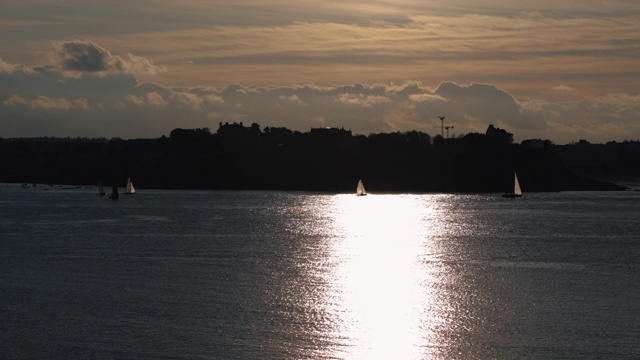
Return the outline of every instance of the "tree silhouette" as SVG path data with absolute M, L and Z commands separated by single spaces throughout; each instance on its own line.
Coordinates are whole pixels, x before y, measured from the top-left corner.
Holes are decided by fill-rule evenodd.
M 574 169 L 631 174 L 640 174 L 640 142 L 631 142 L 596 145 L 585 143 L 563 146 L 553 145 L 549 140 L 529 140 L 513 145 L 513 135 L 490 125 L 485 134 L 473 133 L 450 139 L 415 131 L 354 135 L 349 130 L 334 128 L 319 128 L 303 133 L 280 127 L 265 127 L 263 132 L 256 122 L 247 127 L 240 123 L 221 123 L 215 134 L 207 128 L 195 129 L 174 129 L 168 136 L 157 139 L 78 139 L 62 138 L 0 139 L 0 181 L 60 184 L 96 184 L 99 180 L 106 186 L 113 184 L 123 186 L 128 176 L 132 177 L 138 188 L 263 189 L 352 192 L 358 179 L 363 179 L 370 192 L 504 192 L 512 185 L 513 172 L 517 171 L 524 191 L 599 190 L 617 190 L 621 187 L 575 175 L 564 163 L 569 162 Z M 590 164 L 586 159 L 601 159 Z M 581 158 L 581 168 L 575 164 Z

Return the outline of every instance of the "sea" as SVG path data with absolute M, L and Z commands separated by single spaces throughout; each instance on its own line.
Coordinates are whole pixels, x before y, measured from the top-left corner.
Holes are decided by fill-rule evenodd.
M 497 194 L 375 194 L 359 197 L 354 194 L 258 191 L 139 190 L 133 195 L 121 195 L 118 201 L 99 195 L 96 187 L 70 187 L 35 184 L 0 184 L 0 359 L 640 359 L 640 191 L 527 193 L 522 198 L 506 199 Z

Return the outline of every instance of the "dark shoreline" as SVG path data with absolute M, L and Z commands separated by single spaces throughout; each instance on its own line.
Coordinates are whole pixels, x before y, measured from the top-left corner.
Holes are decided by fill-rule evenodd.
M 100 181 L 107 191 L 113 185 L 124 187 L 127 177 L 131 177 L 136 187 L 143 189 L 243 190 L 304 191 L 342 193 L 354 192 L 358 180 L 362 179 L 369 191 L 377 193 L 494 193 L 509 192 L 513 187 L 513 173 L 517 172 L 523 192 L 596 191 L 622 191 L 628 188 L 606 179 L 638 179 L 640 172 L 640 142 L 611 143 L 606 145 L 579 144 L 558 146 L 544 140 L 528 140 L 518 144 L 512 144 L 512 135 L 502 130 L 490 127 L 485 134 L 468 134 L 463 137 L 448 139 L 415 131 L 388 134 L 352 135 L 350 130 L 330 128 L 314 129 L 306 133 L 294 132 L 284 128 L 261 128 L 256 124 L 246 128 L 241 124 L 221 124 L 217 132 L 212 134 L 208 129 L 174 129 L 169 137 L 155 139 L 104 139 L 38 138 L 0 139 L 0 183 L 97 185 Z

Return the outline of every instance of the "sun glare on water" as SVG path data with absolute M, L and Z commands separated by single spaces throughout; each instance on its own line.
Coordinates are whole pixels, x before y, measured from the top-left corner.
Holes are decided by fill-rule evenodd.
M 343 338 L 348 345 L 336 355 L 359 359 L 387 358 L 420 358 L 430 344 L 434 343 L 433 327 L 437 322 L 432 311 L 435 301 L 433 292 L 434 274 L 425 267 L 425 260 L 436 251 L 430 243 L 431 231 L 430 221 L 434 218 L 433 209 L 425 198 L 408 195 L 370 195 L 366 197 L 346 196 L 337 196 L 331 210 L 335 240 L 330 255 L 335 263 L 335 270 L 330 275 L 331 291 L 326 294 L 326 304 L 330 304 L 338 318 L 335 335 Z

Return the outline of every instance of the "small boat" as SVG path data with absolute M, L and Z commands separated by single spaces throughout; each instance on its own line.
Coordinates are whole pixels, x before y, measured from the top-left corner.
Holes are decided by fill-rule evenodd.
M 503 194 L 502 197 L 509 198 L 523 197 L 522 196 L 522 192 L 517 175 L 518 174 L 514 173 L 514 188 L 513 192 Z
M 99 190 L 99 194 L 102 196 L 106 195 L 106 192 L 104 190 L 102 185 L 100 181 L 98 183 Z
M 119 198 L 118 190 L 117 186 L 114 185 L 112 191 L 112 192 L 109 197 L 109 199 L 116 200 Z
M 125 190 L 125 194 L 129 195 L 131 194 L 135 194 L 136 191 L 131 181 L 131 180 L 130 176 L 127 181 L 127 184 Z
M 357 185 L 356 194 L 358 196 L 366 196 L 367 194 L 363 184 L 361 180 L 360 179 Z

